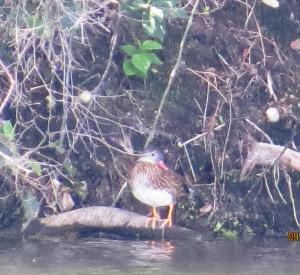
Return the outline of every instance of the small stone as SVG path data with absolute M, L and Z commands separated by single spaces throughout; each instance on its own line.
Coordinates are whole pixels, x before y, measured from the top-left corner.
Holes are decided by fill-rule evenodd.
M 87 90 L 83 91 L 79 96 L 79 100 L 80 99 L 82 103 L 88 104 L 91 100 L 92 98 L 92 94 L 88 91 Z
M 278 122 L 280 117 L 279 110 L 277 108 L 271 107 L 267 109 L 266 112 L 265 111 L 267 117 L 269 121 L 273 123 Z

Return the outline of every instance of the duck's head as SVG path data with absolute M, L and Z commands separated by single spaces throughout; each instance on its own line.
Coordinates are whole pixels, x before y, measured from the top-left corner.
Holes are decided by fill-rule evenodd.
M 145 153 L 145 154 L 138 159 L 138 162 L 145 162 L 150 163 L 156 165 L 162 169 L 167 170 L 168 170 L 168 168 L 164 163 L 164 157 L 161 151 L 157 150 L 153 150 L 153 151 Z

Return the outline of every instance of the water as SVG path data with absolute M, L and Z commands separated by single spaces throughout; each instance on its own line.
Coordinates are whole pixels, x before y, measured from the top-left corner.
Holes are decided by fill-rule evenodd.
M 176 241 L 169 242 L 165 241 L 156 242 L 146 241 L 122 241 L 103 239 L 54 239 L 41 241 L 37 240 L 16 239 L 12 240 L 0 239 L 0 275 L 17 274 L 25 275 L 70 274 L 160 274 L 164 275 L 191 274 L 216 274 L 220 275 L 229 274 L 273 274 L 299 274 L 300 266 L 300 248 L 297 242 L 288 242 L 287 238 L 253 238 L 246 241 L 239 240 L 206 242 Z

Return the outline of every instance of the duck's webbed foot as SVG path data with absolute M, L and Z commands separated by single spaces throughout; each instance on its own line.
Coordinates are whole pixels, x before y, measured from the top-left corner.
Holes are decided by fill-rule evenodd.
M 153 207 L 153 217 L 149 218 L 146 223 L 145 226 L 148 227 L 148 225 L 151 221 L 151 228 L 154 230 L 156 226 L 156 223 L 161 220 L 161 219 L 159 215 L 157 212 L 156 207 Z

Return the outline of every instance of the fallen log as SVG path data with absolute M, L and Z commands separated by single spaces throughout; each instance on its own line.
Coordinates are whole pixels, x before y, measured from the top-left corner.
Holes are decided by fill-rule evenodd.
M 95 206 L 75 210 L 54 215 L 39 219 L 34 222 L 26 228 L 26 235 L 36 234 L 38 232 L 42 234 L 50 234 L 62 232 L 73 231 L 81 232 L 79 231 L 99 230 L 99 231 L 111 234 L 117 234 L 125 237 L 134 238 L 149 238 L 184 239 L 197 239 L 201 238 L 200 233 L 188 229 L 176 226 L 164 228 L 163 230 L 158 228 L 154 230 L 151 228 L 145 226 L 149 217 L 143 216 L 132 212 L 117 208 L 102 206 Z

